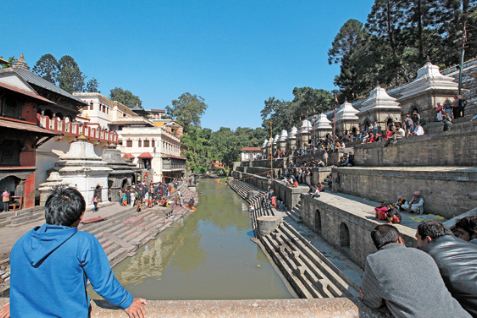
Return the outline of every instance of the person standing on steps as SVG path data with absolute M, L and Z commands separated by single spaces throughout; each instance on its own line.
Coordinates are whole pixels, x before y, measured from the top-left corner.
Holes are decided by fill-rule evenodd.
M 76 318 L 90 317 L 91 312 L 90 299 L 87 293 L 87 284 L 89 280 L 93 289 L 106 300 L 113 305 L 125 310 L 129 317 L 138 318 L 145 317 L 146 302 L 142 299 L 135 298 L 118 282 L 113 273 L 106 254 L 95 236 L 86 232 L 78 231 L 78 226 L 86 208 L 86 203 L 80 192 L 74 188 L 61 186 L 53 189 L 45 204 L 45 224 L 35 227 L 20 238 L 12 248 L 10 256 L 11 271 L 10 286 L 10 313 L 3 316 L 44 318 L 49 317 Z
M 2 194 L 3 211 L 6 212 L 10 211 L 9 210 L 10 194 L 10 193 L 6 188 Z
M 98 204 L 101 198 L 101 186 L 98 184 L 95 189 L 94 191 L 93 200 L 93 211 L 96 212 L 98 211 Z

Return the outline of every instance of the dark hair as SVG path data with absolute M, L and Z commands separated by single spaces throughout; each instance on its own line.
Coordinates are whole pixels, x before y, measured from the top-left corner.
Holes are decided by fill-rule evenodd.
M 79 191 L 71 187 L 60 186 L 53 188 L 52 192 L 47 199 L 45 205 L 45 215 L 46 223 L 54 225 L 70 226 L 74 223 L 79 220 L 86 207 L 85 201 L 82 195 Z
M 447 235 L 451 234 L 451 232 L 445 228 L 443 224 L 439 222 L 435 221 L 432 221 L 428 222 L 424 222 L 418 225 L 417 232 L 421 238 L 430 237 L 431 239 L 435 239 L 445 235 Z
M 398 241 L 400 234 L 396 227 L 393 226 L 388 224 L 383 224 L 375 227 L 373 231 L 371 233 L 371 237 L 373 241 L 373 242 L 377 249 L 381 249 L 384 246 L 390 243 L 394 243 Z
M 470 236 L 477 235 L 477 216 L 470 216 L 462 218 L 458 221 L 452 229 L 453 230 L 457 228 L 459 228 L 469 233 Z

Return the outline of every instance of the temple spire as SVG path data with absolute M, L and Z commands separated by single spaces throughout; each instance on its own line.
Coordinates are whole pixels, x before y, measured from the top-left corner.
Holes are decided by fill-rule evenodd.
M 19 59 L 14 63 L 13 68 L 16 69 L 29 69 L 29 67 L 25 60 L 24 55 L 25 54 L 21 53 Z

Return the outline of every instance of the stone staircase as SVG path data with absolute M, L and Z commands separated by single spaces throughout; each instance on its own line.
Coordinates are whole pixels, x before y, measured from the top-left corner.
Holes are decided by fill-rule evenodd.
M 32 223 L 41 221 L 44 217 L 44 211 L 43 207 L 34 207 L 36 208 L 24 209 L 20 210 L 13 212 L 14 211 L 4 212 L 0 213 L 0 228 L 8 226 L 9 227 L 16 227 L 20 225 Z
M 339 269 L 335 266 L 288 223 L 284 221 L 277 229 L 268 235 L 259 237 L 256 241 L 271 258 L 298 295 L 303 298 L 329 298 L 346 296 L 357 297 L 356 288 L 347 281 Z M 266 193 L 246 183 L 233 179 L 228 182 L 232 189 L 250 204 L 252 227 L 257 234 L 257 218 L 261 216 L 275 215 L 279 213 L 273 209 L 266 198 Z M 301 222 L 299 211 L 302 205 L 298 204 L 293 210 L 281 214 L 287 215 L 295 221 Z
M 190 211 L 184 207 L 179 206 L 175 206 L 171 208 L 147 208 L 138 213 L 134 207 L 119 210 L 102 221 L 94 223 L 80 224 L 79 230 L 88 232 L 92 234 L 96 237 L 103 248 L 112 267 L 116 265 L 126 258 L 135 254 L 138 249 L 149 241 L 153 239 L 161 232 L 177 221 L 185 217 Z M 8 288 L 10 272 L 8 254 L 0 260 L 0 294 Z M 184 183 L 177 188 L 181 193 L 185 203 L 193 196 L 197 203 L 197 192 L 190 190 Z M 31 220 L 25 217 L 19 216 L 13 221 L 26 220 Z M 30 222 L 38 221 L 33 217 Z M 43 209 L 39 209 L 43 218 Z M 28 211 L 23 214 L 28 216 Z M 9 218 L 9 225 L 12 221 Z M 36 215 L 39 212 L 35 210 Z

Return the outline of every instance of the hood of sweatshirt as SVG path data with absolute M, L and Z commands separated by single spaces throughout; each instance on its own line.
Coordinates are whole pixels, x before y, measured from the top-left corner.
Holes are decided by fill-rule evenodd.
M 44 224 L 41 226 L 35 227 L 25 238 L 23 245 L 24 252 L 30 263 L 34 267 L 40 267 L 43 261 L 47 258 L 73 236 L 73 235 L 77 233 L 77 228 L 57 225 Z

